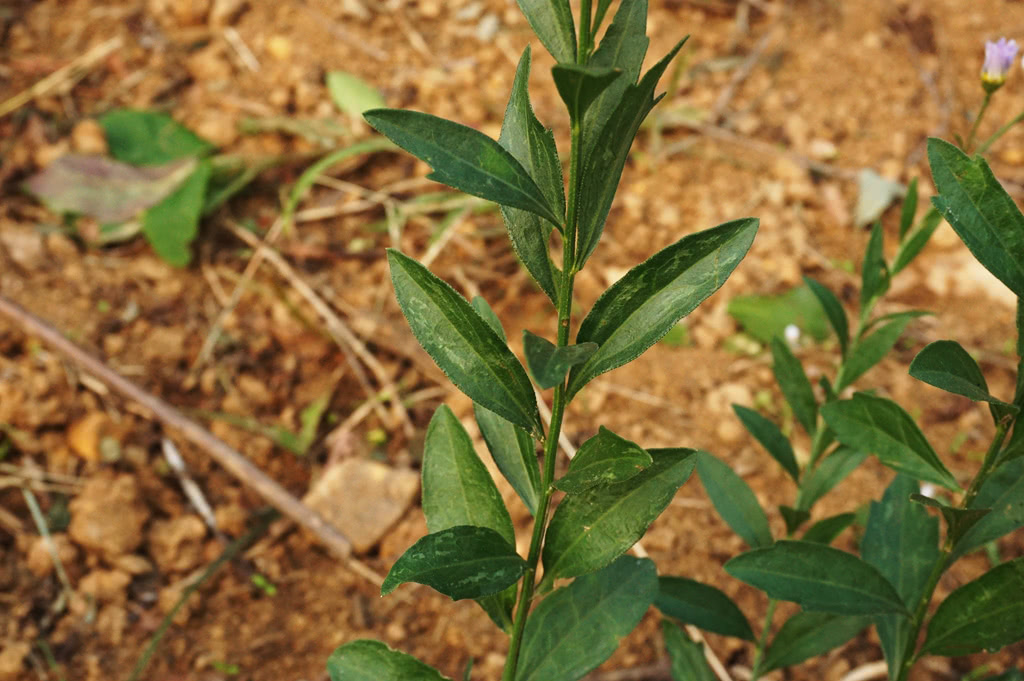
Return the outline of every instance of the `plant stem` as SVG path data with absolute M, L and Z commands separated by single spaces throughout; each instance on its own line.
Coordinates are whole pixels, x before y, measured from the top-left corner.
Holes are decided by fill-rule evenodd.
M 547 524 L 548 509 L 552 492 L 560 431 L 566 405 L 566 382 L 554 387 L 551 422 L 544 442 L 544 466 L 541 484 L 542 494 L 535 517 L 527 563 L 516 607 L 512 634 L 501 681 L 514 681 L 520 649 L 532 598 L 537 584 L 536 575 Z M 557 345 L 563 347 L 569 344 L 572 295 L 575 273 L 576 210 L 579 167 L 579 152 L 581 133 L 579 121 L 573 121 L 571 132 L 571 150 L 568 205 L 565 225 L 563 227 L 563 265 L 557 303 L 558 320 Z
M 986 93 L 977 115 L 971 128 L 969 134 L 965 147 L 965 151 L 970 153 L 976 136 L 977 131 L 991 100 L 992 94 L 991 92 L 986 91 Z
M 921 628 L 928 611 L 928 607 L 941 576 L 948 567 L 954 546 L 947 528 L 947 535 L 942 552 L 934 565 L 926 586 L 913 614 L 911 625 L 904 647 L 903 664 L 895 681 L 905 681 L 918 656 L 913 655 Z M 1000 450 L 1008 428 L 1007 423 L 1000 423 L 997 427 L 993 440 L 987 452 L 981 468 L 975 476 L 965 495 L 958 506 L 961 510 L 968 508 L 991 471 Z
M 591 7 L 592 3 L 591 0 L 581 0 L 580 15 L 580 28 L 577 53 L 577 64 L 585 66 L 590 49 L 591 37 L 591 18 L 592 14 Z
M 1024 120 L 1024 111 L 1023 111 L 1000 128 L 990 137 L 986 141 L 980 145 L 976 151 L 977 154 L 983 154 L 1000 138 L 1012 127 L 1023 120 Z
M 770 597 L 761 634 L 757 643 L 751 676 L 751 681 L 757 681 L 761 675 L 761 667 L 774 614 L 778 601 Z

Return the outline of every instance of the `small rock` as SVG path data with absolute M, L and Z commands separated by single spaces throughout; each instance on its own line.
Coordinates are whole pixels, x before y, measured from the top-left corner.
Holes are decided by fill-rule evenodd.
M 37 577 L 42 578 L 48 576 L 54 569 L 53 559 L 50 550 L 49 543 L 45 537 L 39 536 L 32 539 L 26 554 L 26 563 L 29 570 Z M 62 565 L 69 565 L 75 562 L 79 553 L 66 534 L 62 533 L 51 534 L 51 538 L 56 549 L 57 555 Z
M 126 554 L 117 557 L 111 561 L 111 564 L 118 569 L 127 573 L 135 576 L 149 573 L 154 571 L 154 566 L 148 559 L 136 554 Z
M 157 609 L 165 615 L 171 612 L 181 598 L 188 583 L 185 579 L 178 583 L 170 585 L 160 590 L 157 600 Z M 173 623 L 179 626 L 186 625 L 192 613 L 202 602 L 199 591 L 192 593 L 172 619 Z
M 131 580 L 131 575 L 120 570 L 94 570 L 82 578 L 78 584 L 77 591 L 84 596 L 91 596 L 98 601 L 107 603 L 111 602 L 122 603 L 126 601 L 126 589 Z
M 133 552 L 141 543 L 143 538 L 142 529 L 149 517 L 149 511 L 142 502 L 139 488 L 133 476 L 126 474 L 115 476 L 105 472 L 91 478 L 69 505 L 71 518 L 68 533 L 73 541 L 88 550 L 100 553 L 110 558 Z
M 238 536 L 244 532 L 249 515 L 243 507 L 235 502 L 215 507 L 214 514 L 218 529 L 223 532 L 232 536 Z
M 40 168 L 45 168 L 58 158 L 68 153 L 70 146 L 69 140 L 63 139 L 53 144 L 48 144 L 41 146 L 33 152 L 33 162 Z
M 103 155 L 108 154 L 108 147 L 104 131 L 98 122 L 92 119 L 85 119 L 75 125 L 71 133 L 71 147 L 77 153 Z
M 396 469 L 380 463 L 363 459 L 349 459 L 327 469 L 315 483 L 304 499 L 305 503 L 320 513 L 339 529 L 352 543 L 355 553 L 362 553 L 372 548 L 399 519 L 413 502 L 419 488 L 419 475 L 410 469 Z
M 198 515 L 186 515 L 168 520 L 158 520 L 153 523 L 148 534 L 148 543 L 150 552 L 157 566 L 164 572 L 185 572 L 198 566 L 202 561 L 203 541 L 206 535 L 206 527 Z
M 268 38 L 266 45 L 266 50 L 271 56 L 280 61 L 286 61 L 291 58 L 293 51 L 293 45 L 290 39 L 282 35 L 273 35 Z
M 746 385 L 739 383 L 726 383 L 712 390 L 707 397 L 706 404 L 710 412 L 719 415 L 732 415 L 732 404 L 750 407 L 753 402 L 753 396 L 750 390 Z
M 186 62 L 186 68 L 190 75 L 197 81 L 204 83 L 230 80 L 233 70 L 230 62 L 225 55 L 223 46 L 219 43 L 215 43 L 190 55 Z
M 42 264 L 45 255 L 41 236 L 36 230 L 13 223 L 4 222 L 0 227 L 0 248 L 18 265 L 27 270 L 34 270 Z
M 100 441 L 111 424 L 109 418 L 103 411 L 93 411 L 72 423 L 67 432 L 68 444 L 73 452 L 86 461 L 93 463 L 99 462 L 101 458 L 100 447 Z
M 263 381 L 250 374 L 241 374 L 237 380 L 237 385 L 242 394 L 250 401 L 261 406 L 266 406 L 272 403 L 274 398 L 273 394 Z
M 24 664 L 25 659 L 31 650 L 31 646 L 27 642 L 17 641 L 10 641 L 5 643 L 0 651 L 0 681 L 16 681 L 17 679 L 26 678 L 21 674 L 25 671 Z
M 494 39 L 501 27 L 500 20 L 496 14 L 489 13 L 481 19 L 476 28 L 475 35 L 480 42 L 488 43 Z
M 830 160 L 838 157 L 838 149 L 834 143 L 829 140 L 820 138 L 813 138 L 809 144 L 809 152 L 811 156 L 820 160 Z
M 128 624 L 128 612 L 120 603 L 110 603 L 101 608 L 96 616 L 95 629 L 101 640 L 111 646 L 119 646 L 123 641 L 123 636 Z
M 194 126 L 195 133 L 218 147 L 226 147 L 237 141 L 239 134 L 238 127 L 233 116 L 225 112 L 211 109 L 202 113 L 202 117 Z
M 209 13 L 208 22 L 211 27 L 221 27 L 229 25 L 235 21 L 247 4 L 247 0 L 213 0 Z

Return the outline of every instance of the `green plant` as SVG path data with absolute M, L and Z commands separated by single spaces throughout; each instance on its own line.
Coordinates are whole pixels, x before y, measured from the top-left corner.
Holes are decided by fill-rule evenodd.
M 597 246 L 632 143 L 643 120 L 657 102 L 655 87 L 682 42 L 641 77 L 646 48 L 647 0 L 623 0 L 599 45 L 595 39 L 612 2 L 581 2 L 578 38 L 568 0 L 520 0 L 519 4 L 539 38 L 558 62 L 551 74 L 570 115 L 571 139 L 567 194 L 553 136 L 534 116 L 526 87 L 531 63 L 529 48 L 521 58 L 498 141 L 459 124 L 417 112 L 383 109 L 367 111 L 364 118 L 377 130 L 433 167 L 432 179 L 499 204 L 515 251 L 556 309 L 554 341 L 524 331 L 525 358 L 534 382 L 508 346 L 500 321 L 480 297 L 469 302 L 417 262 L 393 249 L 388 254 L 396 297 L 416 337 L 456 386 L 474 400 L 478 424 L 498 467 L 535 517 L 528 556 L 517 555 L 508 511 L 460 423 L 446 406 L 437 409 L 427 433 L 423 463 L 423 506 L 430 532 L 399 558 L 383 582 L 383 595 L 407 581 L 425 583 L 454 599 L 474 598 L 510 638 L 503 681 L 573 681 L 605 661 L 658 597 L 658 577 L 652 561 L 624 556 L 689 476 L 701 454 L 686 448 L 648 450 L 605 429 L 583 444 L 563 477 L 555 479 L 557 446 L 566 406 L 591 379 L 635 359 L 722 285 L 750 247 L 759 223 L 745 218 L 682 238 L 632 269 L 599 298 L 573 334 L 570 312 L 575 278 Z M 327 664 L 334 681 L 442 678 L 436 670 L 381 643 L 363 640 L 342 645 Z M 533 385 L 552 390 L 552 417 L 546 429 L 539 413 Z M 555 490 L 566 495 L 552 512 Z

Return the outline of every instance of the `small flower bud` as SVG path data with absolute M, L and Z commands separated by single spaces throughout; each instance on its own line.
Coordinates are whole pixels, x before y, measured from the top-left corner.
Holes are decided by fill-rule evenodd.
M 1018 46 L 1015 40 L 1008 40 L 1004 37 L 995 42 L 987 41 L 985 47 L 986 51 L 984 63 L 981 73 L 981 79 L 982 85 L 986 92 L 992 93 L 998 89 L 1005 83 L 1007 75 L 1016 57 L 1018 50 Z

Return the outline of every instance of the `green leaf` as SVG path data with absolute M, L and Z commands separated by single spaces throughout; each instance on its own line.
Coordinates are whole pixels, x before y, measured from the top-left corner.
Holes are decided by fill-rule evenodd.
M 799 509 L 784 505 L 780 505 L 779 510 L 784 520 L 788 534 L 793 535 L 803 523 L 810 519 L 811 514 L 806 510 Z
M 214 145 L 196 135 L 166 114 L 138 110 L 121 109 L 111 111 L 97 119 L 104 130 L 111 156 L 120 161 L 135 165 L 161 165 L 178 159 L 200 157 L 212 153 L 215 149 Z
M 669 63 L 684 43 L 685 39 L 673 48 L 670 53 L 647 72 L 638 84 L 628 86 L 622 93 L 616 107 L 601 130 L 596 134 L 594 146 L 583 157 L 580 179 L 580 197 L 575 266 L 581 270 L 599 241 L 633 141 L 644 119 L 657 102 L 653 95 L 659 81 Z
M 754 410 L 733 403 L 733 410 L 744 426 L 795 481 L 799 480 L 800 473 L 798 464 L 791 444 L 782 433 L 778 426 Z
M 885 492 L 880 502 L 871 502 L 864 536 L 861 543 L 861 555 L 864 560 L 877 568 L 895 588 L 908 608 L 915 607 L 922 595 L 935 562 L 940 558 L 938 520 L 930 516 L 924 509 L 910 501 L 910 495 L 918 490 L 918 483 L 908 476 L 898 474 Z M 895 677 L 904 662 L 905 647 L 910 628 L 910 620 L 900 615 L 882 615 L 875 618 L 879 638 L 891 676 Z
M 208 159 L 199 163 L 194 171 L 178 188 L 159 203 L 145 211 L 142 216 L 142 230 L 155 252 L 166 262 L 177 267 L 185 267 L 191 260 L 190 244 L 196 237 L 204 203 L 204 199 L 212 168 Z
M 328 659 L 327 666 L 331 681 L 451 681 L 446 677 L 442 676 L 438 671 L 409 655 L 392 649 L 380 641 L 364 639 L 359 639 L 345 644 L 336 649 Z
M 924 217 L 919 228 L 912 232 L 902 244 L 894 259 L 890 269 L 892 277 L 894 276 L 911 263 L 927 244 L 934 232 L 942 222 L 942 217 L 936 209 L 931 208 Z
M 959 343 L 952 341 L 935 341 L 920 351 L 911 364 L 909 371 L 910 375 L 926 383 L 951 393 L 961 395 L 975 401 L 989 402 L 994 421 L 998 423 L 1002 416 L 1008 413 L 1019 413 L 1019 408 L 996 399 L 989 392 L 986 380 L 978 364 Z
M 1024 458 L 1018 458 L 1000 466 L 986 479 L 972 503 L 970 508 L 990 508 L 991 512 L 966 532 L 953 548 L 951 559 L 956 559 L 985 544 L 1024 526 Z
M 461 295 L 419 263 L 393 249 L 388 249 L 388 256 L 393 284 L 399 304 L 416 338 L 452 382 L 475 402 L 532 433 L 541 433 L 542 429 L 532 385 L 523 367 L 504 343 Z
M 830 491 L 862 463 L 867 455 L 853 448 L 847 447 L 839 447 L 807 475 L 798 493 L 797 508 L 802 511 L 809 511 L 819 499 Z
M 836 334 L 840 344 L 842 356 L 846 356 L 849 340 L 849 328 L 847 315 L 842 305 L 836 296 L 826 287 L 812 278 L 805 276 L 804 281 L 818 300 L 829 322 Z
M 765 514 L 752 490 L 727 464 L 706 452 L 698 452 L 696 466 L 700 480 L 715 508 L 724 521 L 752 548 L 769 546 L 774 542 Z
M 554 487 L 571 494 L 576 494 L 595 486 L 625 481 L 633 477 L 654 463 L 651 455 L 638 445 L 617 435 L 601 425 L 598 434 L 584 442 L 573 459 L 565 476 L 555 482 Z
M 621 639 L 630 633 L 640 621 L 657 595 L 658 587 L 656 568 L 650 560 L 623 556 L 601 571 L 578 578 L 567 587 L 556 589 L 537 606 L 527 619 L 515 680 L 520 681 L 576 681 L 603 662 L 616 650 Z
M 746 332 L 762 343 L 770 343 L 774 336 L 784 337 L 786 328 L 794 324 L 803 333 L 819 341 L 824 340 L 828 335 L 828 324 L 816 296 L 808 286 L 799 286 L 781 294 L 771 295 L 749 295 L 737 296 L 730 300 L 727 307 L 728 314 L 738 321 Z
M 914 177 L 909 183 L 902 207 L 899 232 L 899 238 L 902 242 L 913 225 L 918 203 L 918 178 Z
M 469 436 L 448 405 L 441 405 L 435 412 L 426 431 L 422 468 L 422 504 L 429 532 L 438 532 L 458 525 L 470 525 L 492 529 L 500 535 L 510 544 L 514 544 L 515 538 L 513 526 L 500 494 L 486 467 L 477 455 Z
M 593 378 L 633 360 L 662 337 L 680 320 L 719 288 L 749 249 L 757 229 L 758 221 L 750 218 L 730 222 L 684 238 L 634 267 L 600 296 L 579 328 L 576 343 L 595 342 L 600 348 L 585 364 L 574 367 L 570 373 L 568 395 L 569 399 Z
M 873 323 L 882 325 L 868 335 L 855 342 L 851 348 L 836 386 L 836 392 L 840 392 L 852 384 L 861 376 L 883 359 L 893 347 L 908 324 L 914 319 L 929 313 L 918 311 L 908 311 L 881 318 Z
M 856 514 L 852 513 L 843 513 L 825 518 L 812 525 L 803 535 L 801 540 L 829 545 L 848 527 L 853 523 L 856 518 Z
M 576 62 L 576 35 L 573 17 L 568 0 L 516 0 L 537 37 L 557 62 L 567 63 Z
M 716 681 L 716 677 L 706 660 L 703 645 L 692 640 L 680 627 L 668 620 L 662 620 L 662 629 L 665 646 L 670 658 L 670 672 L 674 681 Z
M 852 448 L 874 454 L 887 466 L 916 478 L 938 484 L 955 491 L 960 489 L 955 479 L 939 459 L 936 453 L 909 414 L 893 401 L 863 393 L 856 393 L 852 399 L 832 402 L 822 407 L 823 417 L 840 442 Z
M 325 83 L 330 97 L 339 110 L 354 118 L 360 118 L 365 111 L 385 107 L 385 100 L 378 90 L 365 81 L 350 73 L 343 71 L 329 71 L 326 76 Z
M 952 144 L 934 138 L 928 140 L 928 158 L 939 195 L 932 198 L 933 203 L 979 262 L 1006 285 L 1019 297 L 1024 297 L 1024 217 L 1013 200 L 993 175 L 986 161 L 980 156 L 970 158 Z
M 776 337 L 771 342 L 773 361 L 773 372 L 785 398 L 793 410 L 794 414 L 807 433 L 813 436 L 817 429 L 818 406 L 811 385 L 801 364 L 783 340 Z
M 921 505 L 938 509 L 946 521 L 947 533 L 950 541 L 954 544 L 973 526 L 991 512 L 991 509 L 984 509 L 974 508 L 964 509 L 952 507 L 936 499 L 916 493 L 911 495 L 911 500 Z
M 615 112 L 628 88 L 637 82 L 649 43 L 646 33 L 648 6 L 647 0 L 622 0 L 614 18 L 599 47 L 587 62 L 593 66 L 620 69 L 624 75 L 610 84 L 595 100 L 585 114 L 582 127 L 584 131 L 601 131 Z M 598 134 L 584 134 L 582 145 L 582 158 L 587 159 L 598 142 Z
M 550 583 L 557 578 L 577 576 L 605 567 L 640 539 L 648 527 L 667 506 L 680 486 L 689 478 L 695 463 L 694 450 L 678 448 L 648 450 L 654 462 L 646 469 L 626 481 L 591 488 L 580 493 L 567 496 L 558 506 L 548 526 L 543 550 L 544 580 Z
M 876 222 L 873 229 L 865 252 L 864 261 L 862 265 L 862 285 L 860 295 L 860 305 L 861 313 L 864 314 L 870 302 L 883 295 L 889 286 L 889 276 L 883 253 L 883 230 L 880 222 Z
M 541 483 L 536 454 L 532 438 L 526 431 L 478 404 L 474 404 L 475 417 L 486 444 L 499 470 L 517 493 L 531 513 L 535 514 L 539 500 Z
M 922 647 L 922 653 L 951 656 L 965 655 L 985 650 L 995 652 L 1002 647 L 1024 639 L 1024 557 L 999 565 L 975 580 L 956 589 L 941 603 L 928 625 L 927 637 Z
M 498 142 L 529 172 L 559 216 L 565 214 L 565 199 L 562 169 L 552 133 L 541 124 L 534 114 L 529 98 L 528 87 L 531 59 L 530 50 L 528 46 L 520 59 Z M 528 211 L 502 206 L 501 211 L 513 248 L 533 278 L 553 302 L 557 300 L 556 289 L 559 274 L 550 259 L 548 244 L 552 228 L 551 223 Z
M 755 549 L 729 560 L 724 567 L 728 574 L 766 592 L 772 598 L 796 602 L 805 609 L 843 615 L 864 615 L 907 612 L 899 595 L 881 573 L 874 567 L 852 554 L 821 544 L 800 541 L 780 540 L 770 547 Z
M 571 120 L 579 120 L 585 113 L 593 101 L 612 83 L 623 75 L 620 70 L 595 66 L 584 66 L 571 63 L 561 63 L 555 65 L 552 70 L 553 79 L 561 97 L 567 107 Z
M 499 204 L 530 211 L 558 226 L 560 221 L 546 197 L 520 162 L 499 143 L 476 130 L 448 120 L 420 112 L 392 109 L 375 109 L 365 112 L 364 117 L 370 125 L 408 152 L 430 164 L 434 170 L 427 178 Z
M 603 21 L 608 9 L 611 4 L 611 0 L 598 0 L 597 6 L 592 25 L 592 35 L 596 35 Z
M 659 593 L 655 603 L 661 612 L 686 624 L 692 624 L 703 630 L 753 641 L 753 633 L 746 618 L 737 606 L 725 593 L 714 587 L 684 577 L 664 576 L 659 578 Z
M 120 223 L 136 217 L 140 212 L 157 204 L 179 187 L 196 170 L 197 162 L 193 159 L 175 161 L 156 167 L 135 167 L 100 156 L 68 154 L 56 159 L 43 170 L 27 180 L 23 186 L 26 191 L 42 202 L 54 213 L 81 215 L 94 218 L 103 223 Z
M 502 591 L 519 580 L 526 568 L 526 562 L 516 552 L 514 546 L 493 529 L 464 525 L 460 525 L 424 536 L 409 548 L 394 564 L 382 584 L 381 595 L 387 595 L 402 583 L 415 582 L 427 585 L 455 600 L 488 596 Z
M 556 346 L 546 339 L 524 329 L 524 347 L 527 363 L 534 378 L 540 388 L 549 389 L 562 384 L 571 367 L 584 363 L 597 351 L 598 347 L 596 343 L 584 343 L 568 346 Z
M 503 342 L 507 343 L 507 338 L 499 318 L 484 298 L 480 296 L 475 296 L 470 302 L 472 308 Z
M 759 669 L 761 673 L 798 664 L 810 658 L 821 655 L 845 643 L 854 637 L 870 624 L 870 618 L 860 616 L 838 615 L 816 612 L 799 612 L 787 620 L 771 642 Z

